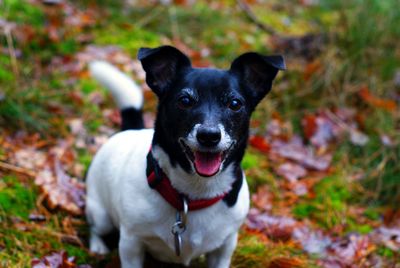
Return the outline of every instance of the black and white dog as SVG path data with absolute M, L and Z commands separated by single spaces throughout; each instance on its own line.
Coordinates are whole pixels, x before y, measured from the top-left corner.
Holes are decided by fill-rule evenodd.
M 252 52 L 243 54 L 234 60 L 229 70 L 205 68 L 193 68 L 188 57 L 174 47 L 163 46 L 154 49 L 144 48 L 140 49 L 138 56 L 146 73 L 146 82 L 159 99 L 155 129 L 143 129 L 141 110 L 143 99 L 139 88 L 126 76 L 105 62 L 93 62 L 90 67 L 92 74 L 111 91 L 121 111 L 123 132 L 116 134 L 99 150 L 89 169 L 87 179 L 87 218 L 90 225 L 90 251 L 102 254 L 109 252 L 101 237 L 116 228 L 120 231 L 119 250 L 122 267 L 142 267 L 145 252 L 149 253 L 159 261 L 189 264 L 192 259 L 205 254 L 209 267 L 229 267 L 231 257 L 237 244 L 238 230 L 244 220 L 249 209 L 249 193 L 247 184 L 240 164 L 247 144 L 250 115 L 263 97 L 270 91 L 273 81 L 279 70 L 285 69 L 284 59 L 280 56 L 264 56 Z

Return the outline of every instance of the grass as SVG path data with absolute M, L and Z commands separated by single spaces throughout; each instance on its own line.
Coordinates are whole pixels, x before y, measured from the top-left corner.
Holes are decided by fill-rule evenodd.
M 242 231 L 240 238 L 240 242 L 233 257 L 233 267 L 237 268 L 254 267 L 256 268 L 267 267 L 273 268 L 274 267 L 311 268 L 318 267 L 314 261 L 310 259 L 300 250 L 290 245 L 278 242 L 267 241 L 260 236 Z
M 80 247 L 76 245 L 67 244 L 62 242 L 62 235 L 64 231 L 61 223 L 68 215 L 64 213 L 54 214 L 44 222 L 35 223 L 29 219 L 30 214 L 37 213 L 37 209 L 35 205 L 39 194 L 38 191 L 31 181 L 21 182 L 20 178 L 12 176 L 5 176 L 0 179 L 1 188 L 0 195 L 0 265 L 3 267 L 28 267 L 32 258 L 36 257 L 40 257 L 45 253 L 56 250 L 64 249 L 72 256 L 76 256 L 78 263 L 88 263 L 90 259 L 88 252 Z
M 363 103 L 356 92 L 365 84 L 376 97 L 391 98 L 393 91 L 393 75 L 400 68 L 397 41 L 400 37 L 400 14 L 397 10 L 397 0 L 322 0 L 320 5 L 309 7 L 293 5 L 292 1 L 272 1 L 266 6 L 253 5 L 253 10 L 261 20 L 276 29 L 279 34 L 296 36 L 308 33 L 324 33 L 328 37 L 314 63 L 317 67 L 305 80 L 305 72 L 311 63 L 287 53 L 288 70 L 279 76 L 271 93 L 259 106 L 253 117 L 262 126 L 257 130 L 261 133 L 273 113 L 291 122 L 295 133 L 301 133 L 301 120 L 306 113 L 327 107 L 359 107 L 363 131 L 369 135 L 370 141 L 363 148 L 346 142 L 338 144 L 333 163 L 338 171 L 317 184 L 314 189 L 315 197 L 302 197 L 291 212 L 299 219 L 312 219 L 327 231 L 340 224 L 346 232 L 371 232 L 371 222 L 379 221 L 381 205 L 397 205 L 400 197 L 399 175 L 400 147 L 383 147 L 379 135 L 386 134 L 399 140 L 399 111 L 390 112 Z M 61 27 L 60 40 L 51 41 L 48 30 L 49 17 L 43 6 L 15 0 L 5 0 L 0 3 L 0 17 L 18 24 L 24 33 L 32 32 L 28 40 L 18 37 L 17 31 L 12 32 L 12 44 L 21 55 L 16 58 L 19 75 L 14 71 L 13 58 L 5 52 L 0 54 L 0 97 L 0 127 L 14 133 L 21 129 L 31 133 L 39 132 L 42 137 L 54 139 L 65 138 L 70 134 L 66 121 L 71 118 L 82 118 L 90 133 L 97 133 L 106 122 L 102 115 L 103 107 L 114 107 L 110 99 L 100 106 L 90 102 L 89 95 L 95 91 L 107 96 L 92 79 L 85 77 L 75 78 L 73 83 L 67 81 L 70 77 L 59 70 L 47 69 L 55 56 L 69 60 L 75 53 L 84 49 L 87 43 L 78 41 L 78 34 L 92 35 L 91 43 L 99 46 L 117 45 L 133 58 L 140 46 L 154 47 L 164 43 L 166 39 L 182 42 L 196 52 L 208 47 L 210 55 L 207 59 L 215 66 L 227 68 L 234 57 L 248 50 L 270 53 L 275 52 L 269 41 L 271 37 L 250 23 L 232 1 L 198 2 L 189 8 L 180 5 L 164 6 L 143 5 L 128 9 L 119 1 L 83 1 L 75 6 L 80 10 L 93 9 L 99 16 L 95 24 L 83 29 Z M 38 208 L 34 205 L 39 193 L 31 183 L 19 177 L 1 175 L 0 191 L 0 266 L 29 266 L 32 257 L 44 255 L 50 249 L 66 249 L 70 255 L 78 256 L 78 263 L 99 263 L 79 246 L 66 243 L 49 230 L 63 233 L 59 223 L 67 215 L 60 212 L 55 213 L 44 223 L 31 223 L 28 218 L 30 213 Z M 234 259 L 234 267 L 273 267 L 276 258 L 290 258 L 301 267 L 313 267 L 315 262 L 294 246 L 263 241 L 258 235 L 243 231 Z M 243 163 L 251 191 L 255 192 L 260 185 L 267 184 L 278 197 L 280 192 L 278 181 L 264 155 L 250 148 L 246 153 Z M 367 205 L 362 222 L 351 215 L 350 210 L 354 205 Z M 78 160 L 87 169 L 92 156 L 88 151 L 78 150 Z M 347 178 L 358 171 L 364 174 L 362 181 L 349 182 Z M 378 254 L 394 259 L 396 254 L 386 248 L 379 248 Z M 11 46 L 5 35 L 0 35 L 0 44 L 6 51 Z M 75 92 L 82 93 L 82 103 L 76 103 L 70 95 Z M 24 231 L 17 227 L 20 223 L 30 228 Z M 224 8 L 215 8 L 215 4 L 225 5 Z
M 348 202 L 352 195 L 348 188 L 348 184 L 341 176 L 338 175 L 325 178 L 315 185 L 314 190 L 315 197 L 308 199 L 307 198 L 301 201 L 294 207 L 292 211 L 294 215 L 301 219 L 307 218 L 312 219 L 318 224 L 326 230 L 330 230 L 339 225 L 343 225 L 347 224 L 348 216 Z

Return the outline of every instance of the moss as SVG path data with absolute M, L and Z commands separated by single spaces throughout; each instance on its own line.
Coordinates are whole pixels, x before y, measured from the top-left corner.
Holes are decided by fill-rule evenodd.
M 0 55 L 0 65 L 4 67 L 0 68 L 0 83 L 4 83 L 5 84 L 10 83 L 15 81 L 15 75 L 12 71 L 11 66 L 11 60 L 9 56 L 4 55 Z
M 42 27 L 45 22 L 45 17 L 42 9 L 24 0 L 5 0 L 1 5 L 4 12 L 3 14 L 6 19 L 20 24 L 25 24 L 39 28 Z
M 6 215 L 12 216 L 16 216 L 26 220 L 28 218 L 30 210 L 32 210 L 34 206 L 36 198 L 35 190 L 22 184 L 18 182 L 16 178 L 11 176 L 7 176 L 1 179 L 6 183 L 7 187 L 3 188 L 0 192 L 0 211 L 2 218 Z
M 84 149 L 80 149 L 79 151 L 78 149 L 78 162 L 84 165 L 85 169 L 85 174 L 89 167 L 93 157 L 92 154 L 89 153 L 88 150 Z
M 303 198 L 292 210 L 294 215 L 299 218 L 313 218 L 320 225 L 328 230 L 339 224 L 344 224 L 349 220 L 347 217 L 347 203 L 351 197 L 351 193 L 348 189 L 348 186 L 339 175 L 335 176 L 327 177 L 323 179 L 314 187 L 315 197 L 313 198 Z
M 242 167 L 244 170 L 248 170 L 246 169 L 257 167 L 257 166 L 259 162 L 258 156 L 255 155 L 247 151 L 243 159 L 241 165 L 242 163 Z
M 381 247 L 378 247 L 377 251 L 378 255 L 383 256 L 381 257 L 393 258 L 396 254 L 393 250 L 383 246 L 379 246 Z
M 370 207 L 369 207 L 364 211 L 363 215 L 367 218 L 371 220 L 377 220 L 381 217 L 381 213 L 378 212 L 376 208 Z
M 110 25 L 106 28 L 102 28 L 95 31 L 95 43 L 101 45 L 115 45 L 117 44 L 123 48 L 128 52 L 133 55 L 135 55 L 140 47 L 154 47 L 160 45 L 160 40 L 159 35 L 136 27 L 132 27 L 129 31 L 121 26 L 117 25 Z
M 308 256 L 298 249 L 289 244 L 281 243 L 276 243 L 266 240 L 261 236 L 242 231 L 240 237 L 238 245 L 232 259 L 232 267 L 254 267 L 256 268 L 261 267 L 282 267 L 280 266 L 272 266 L 276 264 L 277 260 L 281 258 L 287 260 L 286 264 L 291 266 L 284 266 L 287 267 L 295 267 L 299 268 L 302 267 L 306 268 L 317 267 L 314 261 L 308 258 Z

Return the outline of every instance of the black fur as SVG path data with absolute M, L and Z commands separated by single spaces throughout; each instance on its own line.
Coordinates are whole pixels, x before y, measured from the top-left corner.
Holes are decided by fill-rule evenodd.
M 232 186 L 232 188 L 228 193 L 223 199 L 223 201 L 228 205 L 226 206 L 231 207 L 235 205 L 237 201 L 238 195 L 242 185 L 243 181 L 243 176 L 242 171 L 240 167 L 236 167 L 234 174 L 235 176 L 235 180 Z
M 202 69 L 192 68 L 189 59 L 177 49 L 169 46 L 165 46 L 153 49 L 145 48 L 139 51 L 138 57 L 141 61 L 146 72 L 146 81 L 159 98 L 158 111 L 155 128 L 154 145 L 159 145 L 167 152 L 173 165 L 178 164 L 188 172 L 193 172 L 186 156 L 180 148 L 178 138 L 186 136 L 196 123 L 212 125 L 222 124 L 227 132 L 237 142 L 225 162 L 225 166 L 232 162 L 239 163 L 243 156 L 248 136 L 249 122 L 251 113 L 260 100 L 268 93 L 278 70 L 284 68 L 284 62 L 282 56 L 263 56 L 256 53 L 247 53 L 240 56 L 233 62 L 230 70 L 208 69 Z M 195 104 L 189 109 L 179 107 L 179 98 L 187 96 L 194 100 Z M 227 107 L 232 99 L 238 99 L 243 103 L 243 107 L 237 111 L 233 111 Z
M 126 108 L 122 110 L 121 111 L 121 118 L 122 122 L 121 129 L 122 131 L 132 129 L 143 129 L 144 127 L 144 123 L 143 118 L 142 111 L 131 107 L 130 108 Z
M 242 175 L 240 165 L 247 143 L 249 132 L 249 123 L 250 117 L 256 106 L 271 89 L 272 82 L 279 70 L 286 68 L 282 56 L 265 56 L 252 52 L 243 54 L 234 60 L 229 70 L 225 70 L 205 68 L 192 68 L 190 60 L 181 52 L 175 48 L 168 46 L 163 46 L 156 49 L 144 48 L 139 51 L 138 58 L 141 62 L 146 73 L 146 80 L 150 88 L 155 92 L 159 99 L 158 109 L 153 140 L 153 146 L 158 145 L 167 153 L 173 166 L 180 165 L 187 173 L 194 173 L 190 161 L 179 143 L 179 138 L 187 136 L 196 124 L 214 127 L 219 124 L 223 125 L 225 130 L 234 141 L 234 145 L 228 151 L 222 169 L 232 164 L 236 167 L 233 175 L 237 178 L 233 186 L 233 190 L 224 199 L 228 206 L 235 204 L 238 192 L 242 183 Z M 232 109 L 231 103 L 235 100 L 241 103 L 240 109 Z M 190 102 L 181 102 L 183 97 L 189 98 Z

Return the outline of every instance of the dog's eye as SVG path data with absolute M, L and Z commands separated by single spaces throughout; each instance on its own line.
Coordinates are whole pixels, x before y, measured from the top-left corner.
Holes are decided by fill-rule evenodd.
M 236 111 L 237 111 L 242 107 L 242 103 L 241 101 L 237 99 L 234 99 L 230 101 L 228 106 L 231 110 Z
M 182 96 L 184 97 L 180 97 L 178 101 L 178 106 L 183 109 L 191 108 L 194 104 L 195 101 L 191 98 L 187 96 Z

